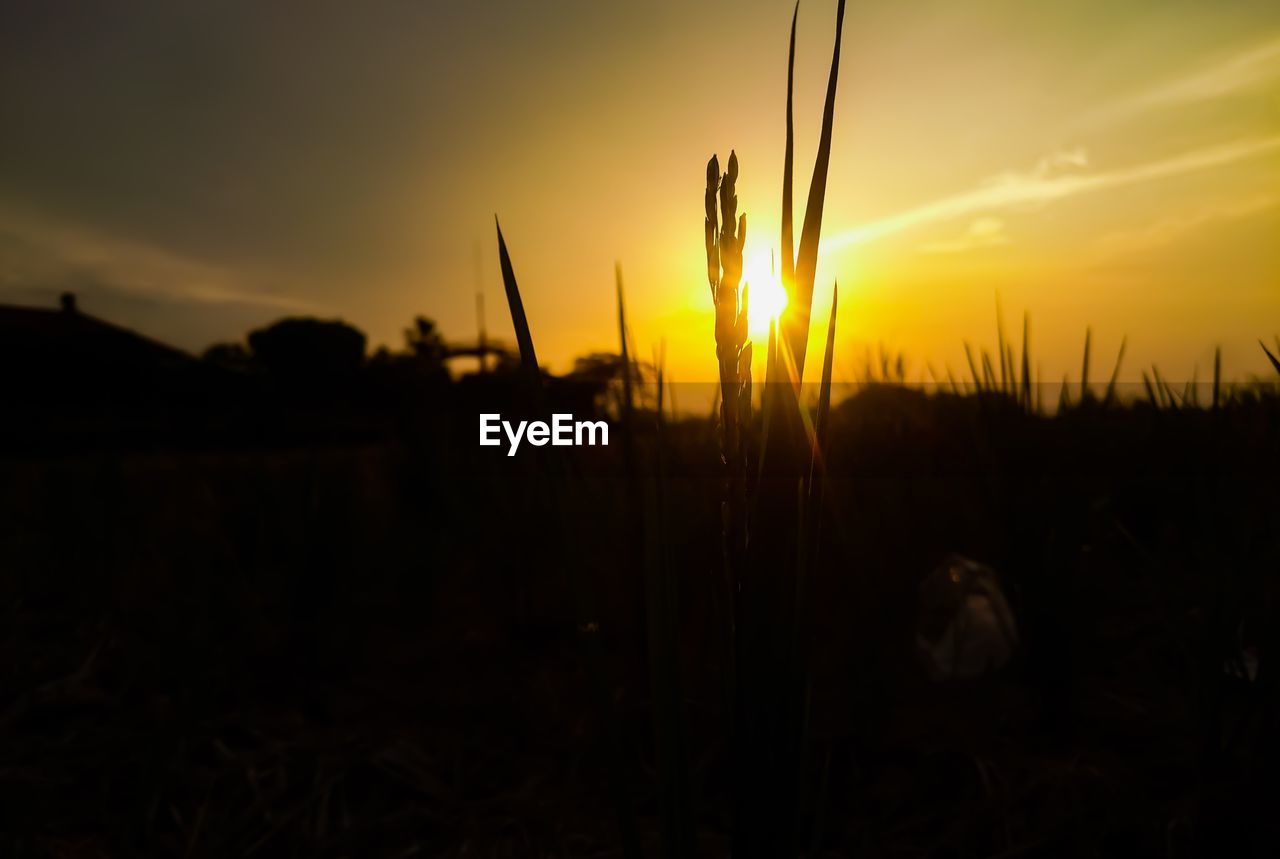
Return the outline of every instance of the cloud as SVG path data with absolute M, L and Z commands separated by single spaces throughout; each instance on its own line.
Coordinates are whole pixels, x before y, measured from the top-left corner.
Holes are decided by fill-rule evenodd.
M 821 245 L 828 252 L 877 240 L 928 224 L 949 221 L 981 213 L 1047 204 L 1081 194 L 1112 189 L 1218 167 L 1261 155 L 1280 148 L 1280 135 L 1247 137 L 1188 151 L 1164 158 L 1100 173 L 1087 173 L 1092 161 L 1085 147 L 1062 148 L 1039 159 L 1029 170 L 1004 172 L 988 178 L 973 190 L 948 196 L 830 236 Z M 1280 78 L 1280 36 L 1274 36 L 1207 65 L 1112 103 L 1091 117 L 1091 122 L 1111 122 L 1151 108 L 1187 104 L 1241 94 L 1257 89 Z M 957 239 L 920 246 L 925 253 L 961 252 L 981 245 L 972 231 Z M 1171 222 L 1163 230 L 1176 229 Z
M 1209 224 L 1241 220 L 1269 210 L 1280 204 L 1280 195 L 1262 193 L 1238 201 L 1201 208 L 1181 215 L 1164 218 L 1138 229 L 1112 232 L 1099 238 L 1091 252 L 1093 262 L 1101 262 L 1146 252 L 1166 246 Z
M 1089 167 L 1089 159 L 1087 151 L 1081 145 L 1068 149 L 1061 149 L 1041 158 L 1031 173 L 1038 178 L 1045 178 L 1050 175 L 1069 168 L 1078 168 L 1083 169 Z
M 1280 35 L 1227 57 L 1214 64 L 1166 82 L 1118 103 L 1116 110 L 1132 110 L 1192 103 L 1230 96 L 1254 89 L 1280 76 Z
M 837 233 L 822 241 L 822 250 L 831 252 L 866 243 L 928 224 L 948 221 L 971 215 L 1020 207 L 1043 205 L 1078 195 L 1123 187 L 1223 166 L 1280 149 L 1279 134 L 1263 137 L 1250 137 L 1196 149 L 1153 161 L 1093 174 L 1055 172 L 1059 167 L 1074 166 L 1073 161 L 1088 163 L 1082 149 L 1078 158 L 1063 158 L 1060 154 L 1041 160 L 1029 171 L 1003 173 L 989 179 L 975 189 L 935 200 L 905 211 Z
M 120 240 L 11 211 L 0 210 L 0 247 L 4 266 L 0 270 L 0 290 L 21 294 L 53 284 L 82 284 L 91 289 L 106 289 L 138 297 L 201 305 L 239 305 L 293 312 L 315 312 L 322 309 L 314 303 L 280 295 L 265 282 L 261 290 L 245 289 L 245 275 L 137 242 Z
M 1084 147 L 1062 148 L 1039 159 L 1029 170 L 1004 172 L 989 178 L 973 190 L 953 195 L 839 233 L 823 241 L 823 250 L 832 251 L 872 241 L 930 223 L 948 221 L 984 212 L 1019 207 L 1044 205 L 1079 194 L 1116 188 L 1227 165 L 1280 148 L 1280 135 L 1245 138 L 1192 150 L 1154 161 L 1099 173 L 1085 173 L 1092 163 Z M 1095 121 L 1112 121 L 1151 108 L 1193 103 L 1248 92 L 1280 78 L 1280 36 L 1273 36 L 1216 62 L 1109 105 L 1091 118 Z M 922 246 L 921 251 L 933 253 L 956 252 L 978 246 L 972 233 L 959 239 Z
M 960 253 L 975 249 L 1009 244 L 1010 240 L 1005 231 L 1002 219 L 991 217 L 982 217 L 971 222 L 966 232 L 960 237 L 955 239 L 924 244 L 919 247 L 920 253 L 933 254 L 947 254 Z

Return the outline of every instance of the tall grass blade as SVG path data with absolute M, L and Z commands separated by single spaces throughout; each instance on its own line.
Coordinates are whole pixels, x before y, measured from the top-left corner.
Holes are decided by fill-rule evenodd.
M 651 683 L 654 703 L 654 739 L 659 765 L 659 805 L 662 824 L 663 855 L 675 859 L 693 855 L 693 818 L 690 801 L 687 741 L 679 665 L 679 618 L 676 585 L 669 562 L 667 537 L 665 429 L 664 420 L 666 379 L 665 366 L 665 345 L 664 341 L 655 357 L 657 387 L 656 436 L 656 474 L 650 481 L 649 496 L 651 508 L 646 549 Z
M 509 308 L 520 354 L 522 367 L 533 389 L 541 389 L 541 378 L 533 340 L 509 254 L 499 222 L 495 215 L 501 272 Z
M 761 429 L 759 443 L 759 464 L 757 476 L 762 475 L 765 467 L 765 454 L 769 447 L 770 432 L 775 410 L 773 402 L 777 394 L 778 385 L 776 381 L 778 371 L 778 344 L 779 336 L 777 320 L 773 318 L 770 322 L 767 342 L 765 378 L 767 383 L 762 387 L 761 417 Z
M 663 339 L 654 353 L 654 365 L 656 369 L 656 415 L 659 429 L 663 423 L 663 414 L 665 379 L 665 339 Z
M 760 525 L 752 528 L 743 579 L 739 583 L 735 634 L 736 676 L 732 742 L 735 755 L 735 779 L 731 854 L 739 859 L 783 859 L 796 854 L 799 816 L 804 805 L 803 760 L 807 706 L 808 634 L 805 571 L 810 548 L 806 526 L 810 508 L 805 492 L 813 451 L 800 401 L 830 155 L 845 2 L 839 0 L 836 33 L 817 155 L 811 181 L 787 307 L 771 338 L 765 390 L 765 411 L 760 471 L 749 520 Z M 784 195 L 791 191 L 784 180 Z
M 781 250 L 783 255 L 781 280 L 788 293 L 794 291 L 795 273 L 795 257 L 793 225 L 793 184 L 794 140 L 793 102 L 795 45 L 799 0 L 794 7 L 789 43 L 787 81 L 786 120 L 783 178 L 783 194 L 781 212 Z
M 995 390 L 996 384 L 996 378 L 990 358 L 990 354 L 984 349 L 982 353 L 982 362 L 984 385 L 984 389 L 988 391 Z
M 997 348 L 999 364 L 999 380 L 1000 390 L 1003 394 L 1008 391 L 1009 378 L 1013 369 L 1008 366 L 1007 355 L 1007 342 L 1004 328 L 1002 308 L 998 292 L 996 298 L 997 336 Z
M 620 262 L 615 262 L 615 279 L 622 386 L 621 421 L 624 467 L 629 499 L 634 499 L 636 495 L 636 470 L 634 448 L 634 395 L 633 384 L 636 377 L 636 368 L 631 356 L 630 339 L 626 318 L 623 280 Z M 628 518 L 637 519 L 634 515 Z
M 983 388 L 982 379 L 969 342 L 965 341 L 963 344 L 972 379 L 976 390 L 980 392 Z
M 812 625 L 808 622 L 811 612 L 811 587 L 817 561 L 826 463 L 825 456 L 828 431 L 838 298 L 838 284 L 834 284 L 823 363 L 822 375 L 811 439 L 810 461 L 807 478 L 796 482 L 795 575 L 786 673 L 779 679 L 779 690 L 786 697 L 781 736 L 785 753 L 779 764 L 779 774 L 791 788 L 782 795 L 790 797 L 791 831 L 775 829 L 773 855 L 793 855 L 800 841 L 805 806 L 811 798 L 804 763 L 808 760 L 810 745 L 809 716 Z M 771 489 L 785 491 L 785 482 L 780 482 Z
M 1080 399 L 1083 403 L 1088 396 L 1091 346 L 1091 328 L 1087 328 L 1084 347 L 1082 366 Z
M 809 622 L 809 592 L 818 563 L 819 537 L 822 526 L 823 493 L 826 488 L 828 424 L 831 417 L 831 377 L 836 355 L 836 315 L 841 284 L 833 283 L 831 289 L 831 313 L 827 320 L 827 346 L 823 349 L 822 378 L 818 391 L 818 414 L 814 422 L 813 453 L 809 463 L 808 493 L 801 492 L 799 500 L 799 524 L 796 590 L 794 619 L 792 623 L 792 669 L 798 691 L 796 721 L 792 731 L 795 758 L 791 762 L 795 795 L 808 799 L 809 791 L 804 782 L 804 763 L 809 757 L 809 704 L 810 694 L 809 655 L 813 648 Z M 794 810 L 797 836 L 800 831 L 804 803 L 796 801 Z M 825 800 L 826 786 L 818 794 L 819 809 Z M 810 840 L 817 839 L 819 831 L 815 827 L 810 834 Z
M 1215 412 L 1219 409 L 1221 402 L 1221 370 L 1222 366 L 1221 355 L 1221 346 L 1215 347 L 1212 393 L 1212 408 Z
M 1022 402 L 1024 410 L 1030 411 L 1032 406 L 1031 397 L 1031 380 L 1029 350 L 1030 346 L 1029 319 L 1029 313 L 1024 312 L 1024 318 L 1021 357 L 1021 376 Z
M 1269 350 L 1265 343 L 1259 340 L 1259 344 L 1271 363 L 1278 373 L 1280 373 L 1280 358 Z
M 829 417 L 838 298 L 838 282 L 833 287 L 832 303 L 830 313 L 816 416 L 813 455 L 810 472 L 811 497 L 818 470 L 825 467 L 826 446 Z
M 624 507 L 625 511 L 626 555 L 619 559 L 618 571 L 625 579 L 624 586 L 633 596 L 635 630 L 641 637 L 638 652 L 647 655 L 645 644 L 649 622 L 645 572 L 641 563 L 645 544 L 644 513 L 641 503 L 642 496 L 635 453 L 635 423 L 633 382 L 638 376 L 631 354 L 630 337 L 626 319 L 623 281 L 620 263 L 615 263 L 615 277 L 620 357 L 622 376 L 622 397 L 620 422 L 625 488 Z
M 578 640 L 581 646 L 592 699 L 604 727 L 609 758 L 608 779 L 617 817 L 622 852 L 626 859 L 641 859 L 640 841 L 628 788 L 623 773 L 621 744 L 611 698 L 604 679 L 594 594 L 579 565 L 566 553 L 561 560 L 567 570 L 578 617 Z M 531 333 L 513 268 L 500 224 L 495 216 L 501 270 L 509 308 L 521 356 L 521 364 L 536 412 L 544 413 L 542 381 Z M 552 509 L 551 524 L 558 531 L 554 546 L 569 546 L 566 506 L 566 477 L 562 460 L 550 456 L 544 462 L 544 477 L 548 485 L 548 501 Z
M 1008 368 L 1008 385 L 1005 392 L 1007 396 L 1016 399 L 1017 390 L 1016 369 L 1013 346 L 1010 342 L 1006 347 L 1005 361 Z
M 834 111 L 846 0 L 839 0 L 837 14 L 835 42 L 823 113 L 823 118 L 816 161 L 809 192 L 796 262 L 795 291 L 788 309 L 794 306 L 794 311 L 783 314 L 789 322 L 787 329 L 787 343 L 796 368 L 797 378 L 802 378 L 807 347 L 811 308 L 832 140 Z
M 620 350 L 620 359 L 622 367 L 623 398 L 622 407 L 622 419 L 624 434 L 624 442 L 629 459 L 631 423 L 633 412 L 632 363 L 630 358 L 628 330 L 626 320 L 623 281 L 620 263 L 615 263 L 615 278 Z
M 1153 365 L 1152 370 L 1157 389 L 1163 394 L 1166 404 L 1175 412 L 1179 410 L 1177 401 L 1174 392 L 1167 382 L 1162 377 L 1157 366 Z
M 1114 402 L 1118 383 L 1118 379 L 1127 346 L 1127 335 L 1122 340 L 1107 388 L 1104 403 L 1111 404 Z

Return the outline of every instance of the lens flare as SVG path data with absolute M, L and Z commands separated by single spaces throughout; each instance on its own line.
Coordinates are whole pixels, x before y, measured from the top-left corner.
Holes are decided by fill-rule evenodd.
M 767 336 L 771 321 L 776 320 L 787 306 L 789 296 L 775 271 L 768 255 L 758 254 L 744 262 L 743 282 L 749 284 L 750 290 L 749 297 L 748 322 L 749 334 L 754 338 L 762 338 Z

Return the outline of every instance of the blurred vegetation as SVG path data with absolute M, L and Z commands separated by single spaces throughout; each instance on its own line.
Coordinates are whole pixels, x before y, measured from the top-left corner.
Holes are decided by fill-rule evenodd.
M 562 549 L 590 573 L 604 665 L 642 844 L 659 849 L 649 676 L 635 606 L 623 448 L 575 449 L 568 463 L 563 546 L 534 460 L 475 446 L 475 388 L 502 375 L 456 381 L 407 420 L 370 433 L 211 443 L 8 451 L 0 464 L 0 595 L 6 643 L 0 654 L 0 849 L 7 855 L 428 855 L 606 855 L 619 843 L 606 778 L 606 733 L 589 699 Z M 1280 547 L 1280 401 L 1273 386 L 1237 390 L 1214 409 L 1084 400 L 1046 417 L 1002 394 L 927 393 L 874 379 L 832 410 L 822 546 L 815 578 L 810 747 L 802 766 L 813 793 L 804 822 L 821 855 L 998 854 L 1213 855 L 1217 846 L 1272 838 L 1276 762 L 1274 664 Z M 663 431 L 665 536 L 679 610 L 673 619 L 688 716 L 689 798 L 699 853 L 727 854 L 731 788 L 719 643 L 711 638 L 720 555 L 718 432 L 709 420 L 667 421 Z M 916 585 L 949 552 L 977 557 L 1001 572 L 1026 645 L 1006 672 L 976 685 L 933 685 L 913 649 Z M 658 437 L 653 412 L 640 413 L 633 441 L 639 474 L 655 473 Z M 1227 670 L 1245 645 L 1264 655 L 1253 682 Z

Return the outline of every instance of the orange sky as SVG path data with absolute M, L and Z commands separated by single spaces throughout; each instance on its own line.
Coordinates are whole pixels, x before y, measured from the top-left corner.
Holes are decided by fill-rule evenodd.
M 633 326 L 642 354 L 665 338 L 671 371 L 682 382 L 714 377 L 711 312 L 702 256 L 701 197 L 706 158 L 738 152 L 740 204 L 749 221 L 747 257 L 765 261 L 778 241 L 788 3 L 603 4 L 572 0 L 530 4 L 511 2 L 362 5 L 229 3 L 197 11 L 142 1 L 63 18 L 56 10 L 4 11 L 0 58 L 0 175 L 0 302 L 47 303 L 61 288 L 75 288 L 85 308 L 194 350 L 293 312 L 342 317 L 392 345 L 414 314 L 434 316 L 452 337 L 472 337 L 477 283 L 487 293 L 491 333 L 507 332 L 491 218 L 501 216 L 541 358 L 558 371 L 587 350 L 614 349 L 613 262 L 623 266 Z M 964 366 L 962 342 L 993 343 L 997 292 L 1010 330 L 1030 311 L 1034 351 L 1046 380 L 1077 373 L 1085 327 L 1092 324 L 1100 367 L 1127 333 L 1130 374 L 1154 361 L 1171 380 L 1206 375 L 1217 343 L 1232 377 L 1265 370 L 1257 339 L 1280 331 L 1280 10 L 1274 3 L 854 3 L 848 11 L 813 329 L 822 332 L 833 278 L 842 284 L 836 375 L 853 377 L 869 344 L 907 353 L 912 374 Z M 806 0 L 800 13 L 796 91 L 798 208 L 807 188 L 833 31 L 835 0 Z

